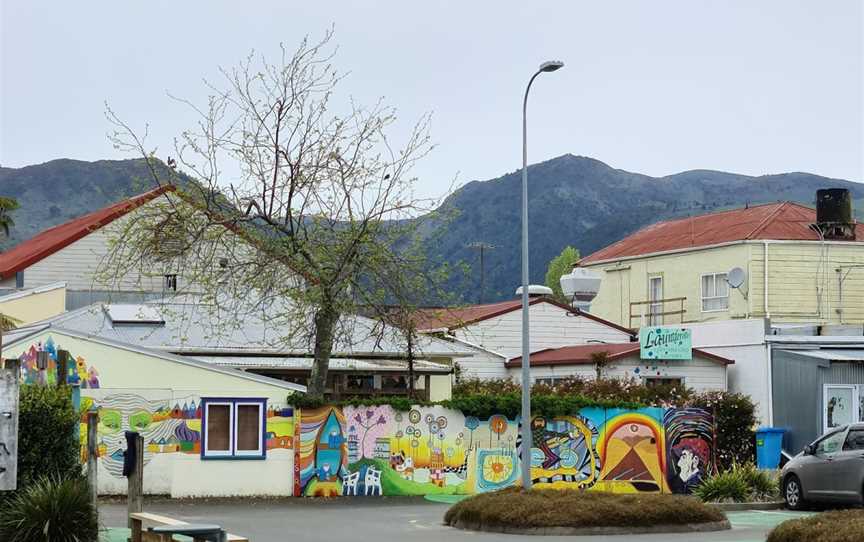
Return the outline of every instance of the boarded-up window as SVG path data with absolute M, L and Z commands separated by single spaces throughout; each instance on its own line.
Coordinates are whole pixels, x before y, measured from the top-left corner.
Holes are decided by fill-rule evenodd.
M 259 451 L 261 447 L 261 404 L 237 404 L 237 428 L 236 451 Z
M 228 404 L 208 404 L 206 413 L 207 421 L 207 451 L 230 451 L 231 439 L 230 431 L 231 425 L 231 411 L 232 405 Z
M 202 458 L 265 458 L 264 434 L 266 430 L 266 399 L 205 398 L 201 399 L 205 418 L 202 437 Z

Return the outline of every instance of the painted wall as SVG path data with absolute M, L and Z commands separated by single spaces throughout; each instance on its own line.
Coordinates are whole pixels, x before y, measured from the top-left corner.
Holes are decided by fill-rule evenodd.
M 398 412 L 388 406 L 331 408 L 300 411 L 295 426 L 295 496 L 337 496 L 475 494 L 521 484 L 519 471 L 520 421 L 496 415 L 485 421 L 440 407 L 416 407 L 408 412 Z M 652 492 L 690 493 L 706 473 L 714 472 L 714 434 L 712 414 L 702 410 L 650 408 L 635 410 L 586 408 L 572 415 L 552 419 L 532 418 L 531 476 L 536 487 L 593 489 L 625 493 Z
M 589 340 L 601 340 L 609 342 L 626 342 L 629 338 L 629 334 L 584 317 L 569 315 L 566 310 L 549 303 L 537 303 L 529 307 L 531 322 L 531 351 L 585 343 Z M 455 330 L 453 334 L 458 338 L 476 344 L 503 355 L 508 359 L 521 355 L 521 311 L 517 310 Z
M 21 322 L 18 327 L 59 315 L 66 311 L 66 292 L 64 284 L 60 284 L 55 287 L 16 292 L 0 298 L 0 313 L 15 318 Z
M 29 383 L 55 383 L 57 351 L 63 349 L 70 351 L 75 365 L 69 367 L 70 381 L 77 376 L 82 384 L 82 412 L 81 441 L 86 443 L 86 411 L 92 406 L 98 409 L 100 417 L 98 429 L 98 487 L 101 494 L 125 494 L 128 482 L 122 475 L 123 451 L 126 447 L 124 431 L 137 431 L 144 437 L 144 492 L 150 494 L 169 494 L 173 497 L 259 495 L 283 496 L 293 494 L 293 411 L 285 406 L 289 389 L 254 380 L 243 374 L 180 363 L 153 355 L 69 336 L 55 330 L 32 337 L 26 344 L 13 345 L 6 352 L 17 354 L 22 363 L 22 379 Z M 265 439 L 267 451 L 265 460 L 206 460 L 201 458 L 201 397 L 239 397 L 267 399 L 268 408 Z M 48 351 L 50 359 L 47 371 L 39 372 L 35 365 L 39 351 Z M 86 462 L 86 449 L 82 447 L 82 462 Z
M 768 315 L 765 309 L 765 250 L 762 241 L 751 241 L 733 245 L 591 265 L 585 267 L 599 272 L 602 277 L 600 289 L 591 306 L 591 313 L 628 327 L 630 302 L 648 300 L 648 279 L 652 276 L 663 276 L 664 298 L 686 297 L 684 322 L 693 322 L 769 316 L 775 322 L 842 323 L 864 324 L 864 267 L 849 267 L 864 265 L 864 243 L 796 241 L 768 241 Z M 739 291 L 730 291 L 729 310 L 711 312 L 701 312 L 701 274 L 725 272 L 736 266 L 745 270 L 748 279 Z M 667 323 L 679 323 L 678 316 L 667 316 Z M 668 304 L 666 310 L 677 310 L 677 305 Z M 639 320 L 634 320 L 632 326 L 639 327 Z M 840 277 L 843 277 L 841 301 Z
M 701 301 L 701 275 L 709 273 L 723 273 L 736 266 L 747 270 L 751 251 L 747 245 L 734 245 L 724 247 L 673 254 L 625 260 L 617 262 L 585 266 L 601 275 L 602 281 L 597 295 L 591 303 L 591 313 L 626 327 L 640 327 L 641 319 L 635 319 L 630 323 L 630 303 L 649 300 L 648 287 L 649 277 L 661 276 L 663 280 L 663 298 L 686 297 L 684 321 L 696 321 L 719 320 L 746 316 L 749 310 L 748 303 L 739 292 L 731 292 L 728 310 L 716 312 L 702 312 Z M 665 316 L 667 323 L 681 323 L 678 315 Z M 667 303 L 665 311 L 679 310 L 679 303 Z M 633 312 L 640 312 L 638 306 Z

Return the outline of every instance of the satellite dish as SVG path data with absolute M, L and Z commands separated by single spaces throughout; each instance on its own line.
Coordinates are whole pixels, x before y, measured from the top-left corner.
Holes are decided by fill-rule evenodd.
M 727 277 L 727 282 L 731 287 L 736 289 L 742 286 L 746 278 L 745 272 L 742 268 L 738 267 L 734 267 L 728 272 Z

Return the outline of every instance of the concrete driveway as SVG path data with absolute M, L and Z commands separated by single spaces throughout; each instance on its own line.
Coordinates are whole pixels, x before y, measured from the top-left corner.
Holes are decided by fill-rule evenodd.
M 784 511 L 746 512 L 728 513 L 734 529 L 717 533 L 573 537 L 538 537 L 477 533 L 457 530 L 442 525 L 442 518 L 449 505 L 415 499 L 395 498 L 371 499 L 361 499 L 324 501 L 303 499 L 278 500 L 196 501 L 183 502 L 157 501 L 145 504 L 145 511 L 167 515 L 191 522 L 220 524 L 231 532 L 247 536 L 254 542 L 264 542 L 292 540 L 307 542 L 329 542 L 343 540 L 366 542 L 408 541 L 427 542 L 491 541 L 505 539 L 509 541 L 531 540 L 580 539 L 601 542 L 621 542 L 635 540 L 647 542 L 706 541 L 763 542 L 767 534 L 776 524 L 803 514 Z M 100 519 L 105 527 L 126 527 L 126 504 L 101 504 Z

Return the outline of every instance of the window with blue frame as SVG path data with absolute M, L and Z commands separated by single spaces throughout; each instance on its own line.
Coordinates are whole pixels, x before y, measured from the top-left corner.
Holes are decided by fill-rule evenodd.
M 201 402 L 202 414 L 201 427 L 202 435 L 201 458 L 206 459 L 262 459 L 266 457 L 266 448 L 265 443 L 267 398 L 222 398 L 204 397 Z

